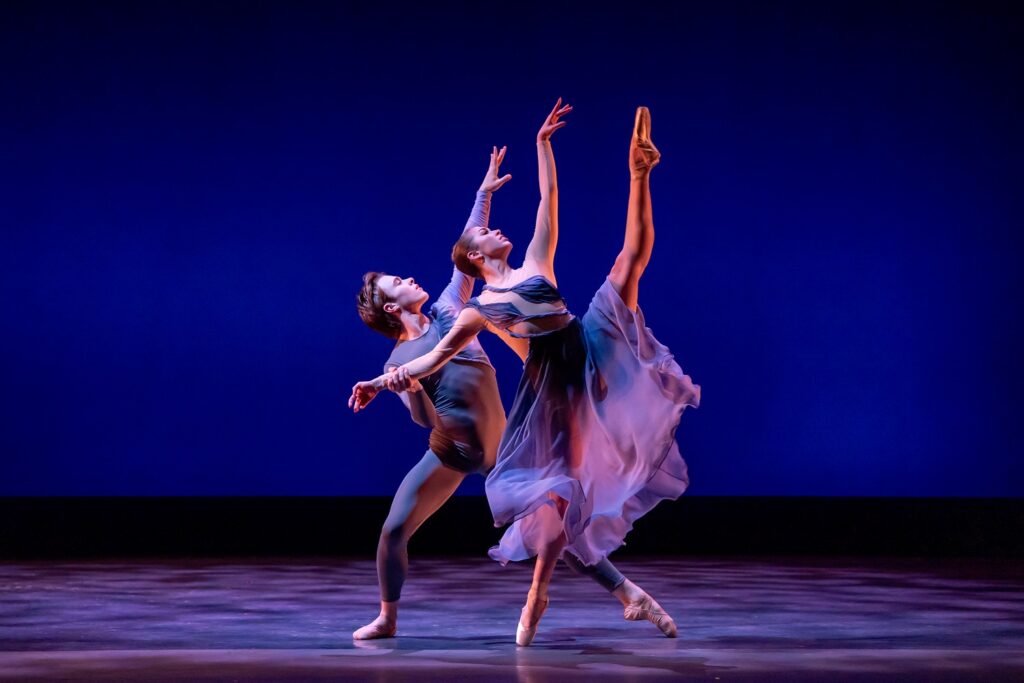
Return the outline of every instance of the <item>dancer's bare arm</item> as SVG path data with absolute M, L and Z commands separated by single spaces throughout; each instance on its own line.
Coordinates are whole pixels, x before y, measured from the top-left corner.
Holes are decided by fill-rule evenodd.
M 538 173 L 541 198 L 538 208 L 534 235 L 526 251 L 523 267 L 530 267 L 554 280 L 553 262 L 558 238 L 558 198 L 556 168 L 550 138 L 555 131 L 567 123 L 558 119 L 573 110 L 570 105 L 563 105 L 560 97 L 555 106 L 544 122 L 537 135 Z
M 481 314 L 473 308 L 463 308 L 451 329 L 430 352 L 403 365 L 400 369 L 404 368 L 412 379 L 418 379 L 431 374 L 439 369 L 472 340 L 485 327 L 485 320 Z M 347 405 L 356 412 L 366 407 L 380 391 L 385 388 L 395 390 L 399 385 L 394 373 L 386 373 L 371 380 L 360 382 L 354 385 Z

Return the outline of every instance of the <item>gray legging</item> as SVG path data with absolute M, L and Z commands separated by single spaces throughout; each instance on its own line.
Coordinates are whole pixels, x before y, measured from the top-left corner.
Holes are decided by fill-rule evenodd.
M 398 488 L 382 530 L 377 553 L 377 567 L 382 600 L 388 602 L 398 601 L 408 570 L 407 543 L 419 526 L 437 510 L 454 492 L 467 474 L 445 466 L 432 451 L 428 450 L 421 460 L 409 471 Z M 576 557 L 566 552 L 563 557 L 566 564 L 576 572 L 590 577 L 611 592 L 624 582 L 625 578 L 607 558 L 592 566 L 583 565 Z

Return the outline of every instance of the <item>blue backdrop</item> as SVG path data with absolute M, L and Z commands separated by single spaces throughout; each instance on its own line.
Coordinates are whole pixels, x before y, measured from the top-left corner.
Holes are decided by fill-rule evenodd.
M 576 107 L 554 141 L 559 171 L 562 233 L 556 267 L 571 308 L 582 313 L 620 246 L 628 184 L 626 153 L 635 105 L 652 108 L 654 139 L 665 155 L 652 180 L 658 243 L 640 292 L 649 325 L 704 390 L 701 409 L 686 412 L 678 436 L 691 469 L 693 494 L 977 496 L 1023 496 L 1021 244 L 1024 27 L 1008 4 L 699 3 L 662 11 L 622 2 L 612 11 L 518 3 L 506 14 L 487 4 L 400 11 L 387 3 L 169 3 L 6 3 L 0 11 L 0 211 L 2 494 L 389 494 L 426 447 L 426 432 L 411 423 L 395 396 L 384 396 L 358 416 L 343 407 L 352 382 L 378 373 L 391 344 L 361 325 L 353 303 L 362 272 L 377 268 L 414 276 L 434 295 L 447 283 L 450 248 L 468 214 L 492 145 L 507 145 L 511 181 L 495 197 L 491 222 L 525 246 L 538 201 L 534 133 L 558 95 Z M 509 406 L 520 364 L 494 337 L 485 338 Z M 462 490 L 482 492 L 479 477 Z

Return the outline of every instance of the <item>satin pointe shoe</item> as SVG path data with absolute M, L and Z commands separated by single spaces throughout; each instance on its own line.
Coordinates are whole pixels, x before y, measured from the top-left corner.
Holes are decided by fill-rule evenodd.
M 624 609 L 624 616 L 626 620 L 636 621 L 645 619 L 656 625 L 666 637 L 673 638 L 677 637 L 677 628 L 675 622 L 653 598 L 645 592 L 643 596 L 638 601 L 629 603 Z
M 517 645 L 523 647 L 529 646 L 533 640 L 537 632 L 539 622 L 545 611 L 549 602 L 548 597 L 538 598 L 535 592 L 531 590 L 528 595 L 527 607 L 531 599 L 535 602 L 532 624 L 524 627 L 523 620 L 526 610 L 526 605 L 522 610 L 520 619 L 517 625 L 516 640 Z
M 649 110 L 642 106 L 637 108 L 634 129 L 630 147 L 630 169 L 633 176 L 647 172 L 659 163 L 661 155 L 651 140 L 651 118 Z

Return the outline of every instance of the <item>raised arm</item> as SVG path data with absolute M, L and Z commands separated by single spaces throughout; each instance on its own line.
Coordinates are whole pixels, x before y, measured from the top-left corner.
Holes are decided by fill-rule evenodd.
M 488 226 L 490 206 L 492 194 L 511 179 L 510 173 L 498 178 L 498 171 L 505 155 L 506 147 L 502 147 L 500 151 L 493 146 L 487 171 L 476 195 L 475 202 L 469 218 L 463 230 L 479 226 Z M 454 267 L 451 280 L 437 300 L 440 306 L 447 309 L 454 316 L 459 312 L 472 295 L 474 280 Z
M 557 180 L 554 157 L 550 139 L 554 131 L 564 126 L 566 122 L 558 119 L 573 110 L 570 105 L 563 105 L 560 97 L 537 134 L 538 168 L 538 175 L 541 197 L 537 213 L 534 235 L 526 251 L 525 261 L 531 262 L 540 273 L 553 276 L 553 263 L 558 237 L 558 203 Z
M 386 373 L 368 381 L 359 382 L 354 386 L 347 405 L 356 412 L 364 408 L 377 394 L 381 389 L 397 387 L 396 379 L 403 376 L 418 380 L 437 371 L 472 340 L 484 328 L 486 320 L 475 308 L 463 308 L 450 331 L 445 335 L 431 351 L 401 366 L 393 373 Z

